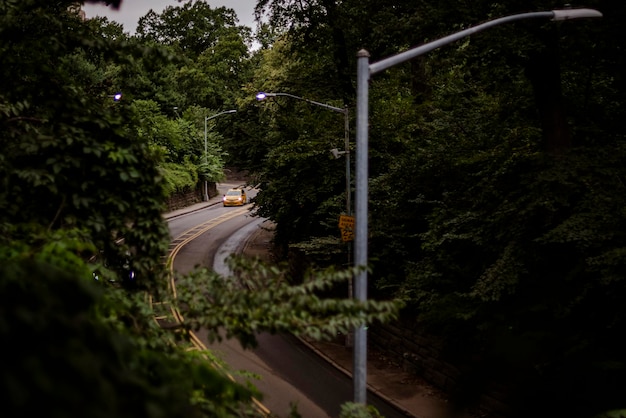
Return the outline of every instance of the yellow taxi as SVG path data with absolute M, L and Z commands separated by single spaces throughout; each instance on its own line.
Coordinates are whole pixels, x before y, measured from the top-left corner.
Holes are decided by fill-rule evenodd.
M 244 188 L 240 189 L 229 189 L 223 197 L 223 206 L 244 206 L 247 202 L 247 198 Z

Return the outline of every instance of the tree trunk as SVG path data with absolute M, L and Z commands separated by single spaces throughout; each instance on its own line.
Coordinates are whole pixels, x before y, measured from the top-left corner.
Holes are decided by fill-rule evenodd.
M 348 106 L 351 99 L 356 93 L 350 77 L 350 61 L 348 55 L 346 40 L 341 24 L 341 19 L 335 0 L 323 0 L 321 3 L 326 10 L 327 14 L 328 23 L 332 29 L 332 34 L 334 43 L 333 52 L 335 64 L 341 87 L 343 94 L 344 105 Z
M 546 48 L 536 52 L 531 55 L 526 69 L 526 73 L 533 87 L 537 107 L 542 129 L 544 146 L 545 151 L 554 154 L 560 154 L 571 147 L 571 134 L 566 118 L 566 113 L 564 108 L 561 88 L 560 65 L 558 50 L 558 33 L 554 30 L 542 33 Z

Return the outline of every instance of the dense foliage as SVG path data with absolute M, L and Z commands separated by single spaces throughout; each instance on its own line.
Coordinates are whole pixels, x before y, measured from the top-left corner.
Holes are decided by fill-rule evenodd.
M 166 42 L 164 37 L 131 37 L 103 18 L 82 22 L 72 1 L 0 0 L 0 299 L 0 332 L 7 360 L 0 376 L 0 394 L 4 416 L 229 417 L 260 416 L 254 400 L 262 396 L 250 385 L 232 382 L 227 366 L 194 345 L 189 331 L 201 326 L 216 336 L 219 328 L 246 345 L 254 344 L 255 331 L 315 332 L 316 338 L 331 335 L 367 321 L 379 321 L 397 315 L 397 306 L 392 303 L 361 305 L 341 300 L 320 301 L 316 291 L 352 276 L 352 272 L 311 274 L 307 283 L 292 289 L 282 270 L 274 267 L 257 277 L 263 266 L 257 266 L 239 280 L 246 291 L 225 286 L 224 279 L 207 270 L 195 271 L 191 278 L 181 277 L 182 295 L 176 298 L 168 292 L 169 272 L 165 263 L 170 236 L 162 215 L 168 193 L 195 185 L 200 179 L 220 180 L 225 156 L 213 123 L 204 119 L 228 104 L 223 97 L 200 100 L 192 86 L 210 86 L 219 76 L 225 85 L 238 86 L 238 77 L 245 73 L 245 30 L 233 28 L 233 10 L 218 9 L 215 16 L 228 16 L 228 21 L 216 20 L 217 41 L 189 57 L 178 42 Z M 158 326 L 154 300 L 178 310 L 185 309 L 188 322 L 169 329 Z M 215 305 L 196 303 L 195 297 L 210 291 L 214 287 L 214 295 L 229 301 L 228 309 L 213 310 Z M 160 24 L 146 20 L 141 23 L 146 35 L 165 29 Z M 181 89 L 181 80 L 193 72 L 197 83 Z M 209 14 L 214 13 L 204 2 L 194 5 Z M 166 9 L 165 16 L 176 15 L 178 8 Z M 261 280 L 266 289 L 250 288 Z M 112 97 L 122 91 L 121 100 Z M 262 321 L 254 320 L 262 312 Z
M 622 1 L 598 0 L 584 4 L 602 11 L 603 19 L 560 22 L 526 21 L 491 29 L 374 76 L 370 83 L 370 220 L 371 290 L 372 297 L 402 297 L 407 304 L 403 319 L 445 339 L 448 357 L 462 368 L 461 400 L 471 402 L 494 385 L 506 393 L 514 416 L 590 416 L 603 411 L 624 408 L 626 361 L 622 335 L 626 329 L 624 272 L 626 268 L 625 131 L 620 120 L 625 111 L 624 58 L 620 21 L 626 14 Z M 354 109 L 353 83 L 345 83 L 345 74 L 354 81 L 356 51 L 365 47 L 374 61 L 487 20 L 526 11 L 551 10 L 551 2 L 314 1 L 260 0 L 256 11 L 267 16 L 279 35 L 272 50 L 264 51 L 263 66 L 256 71 L 254 88 L 270 92 L 283 92 L 336 105 L 340 99 Z M 267 152 L 258 154 L 262 189 L 258 199 L 259 212 L 279 222 L 280 243 L 304 250 L 317 262 L 343 262 L 337 219 L 342 212 L 343 166 L 329 157 L 327 150 L 338 146 L 342 122 L 327 110 L 277 97 L 258 104 Z M 326 254 L 319 256 L 320 243 L 325 244 Z
M 90 392 L 93 403 L 66 403 L 88 415 L 153 416 L 177 409 L 188 415 L 244 415 L 252 393 L 211 372 L 197 355 L 181 353 L 152 321 L 152 310 L 142 300 L 143 290 L 166 298 L 162 258 L 169 237 L 160 217 L 166 196 L 206 180 L 220 181 L 225 162 L 249 170 L 260 189 L 254 210 L 277 223 L 276 244 L 287 253 L 303 253 L 318 266 L 340 265 L 350 259 L 348 244 L 341 242 L 336 222 L 345 209 L 345 156 L 336 160 L 329 151 L 344 146 L 344 114 L 284 95 L 256 101 L 257 91 L 283 93 L 349 110 L 349 126 L 354 126 L 356 52 L 364 47 L 375 61 L 490 19 L 527 11 L 550 10 L 554 3 L 541 0 L 497 2 L 486 1 L 258 0 L 256 12 L 265 19 L 258 32 L 261 50 L 251 51 L 251 29 L 239 26 L 233 11 L 195 0 L 141 18 L 135 37 L 103 18 L 83 22 L 67 11 L 70 1 L 0 0 L 0 188 L 1 328 L 5 340 L 18 342 L 12 355 L 28 354 L 2 376 L 15 407 L 26 405 L 29 380 L 21 370 L 38 370 L 32 341 L 16 337 L 26 327 L 34 341 L 49 340 L 50 357 L 39 357 L 42 365 L 66 365 Z M 625 55 L 621 24 L 626 5 L 620 0 L 591 0 L 585 5 L 602 11 L 603 19 L 557 22 L 525 21 L 490 29 L 378 74 L 369 82 L 370 292 L 372 299 L 401 298 L 405 304 L 401 319 L 444 340 L 444 355 L 461 369 L 457 400 L 471 403 L 495 386 L 504 395 L 513 415 L 589 417 L 625 407 L 626 360 L 624 356 L 626 243 Z M 274 330 L 320 325 L 311 316 L 281 317 L 286 309 L 327 306 L 326 316 L 338 327 L 349 327 L 355 307 L 340 301 L 322 303 L 314 295 L 343 274 L 323 273 L 328 282 L 303 282 L 301 287 L 238 294 L 203 270 L 186 280 L 190 326 L 231 326 L 231 333 L 250 343 L 250 332 L 241 321 Z M 194 298 L 194 282 L 216 289 L 214 297 L 242 307 L 224 316 Z M 51 394 L 48 377 L 64 375 L 56 369 L 37 375 L 36 393 Z M 241 266 L 242 276 L 284 283 L 282 271 L 257 276 Z M 123 261 L 131 254 L 139 280 L 128 283 Z M 96 386 L 86 365 L 108 375 L 110 386 Z M 139 402 L 130 409 L 116 388 L 133 392 Z M 394 311 L 388 305 L 372 305 L 372 319 Z M 209 121 L 205 132 L 206 118 L 228 108 L 238 113 Z M 193 377 L 175 389 L 169 382 L 188 374 Z M 59 358 L 71 346 L 82 350 L 76 357 Z M 275 312 L 266 306 L 270 297 L 277 296 Z M 164 404 L 163 391 L 177 401 Z M 116 92 L 124 93 L 120 102 L 110 98 Z

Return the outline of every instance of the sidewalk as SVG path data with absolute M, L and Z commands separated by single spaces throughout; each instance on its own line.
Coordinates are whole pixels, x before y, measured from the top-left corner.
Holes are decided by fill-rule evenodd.
M 478 418 L 481 414 L 474 414 L 467 411 L 454 410 L 448 402 L 445 395 L 440 391 L 417 376 L 405 372 L 393 364 L 381 354 L 368 349 L 367 370 L 368 389 L 394 405 L 408 417 L 421 418 Z M 346 375 L 351 376 L 352 364 L 352 349 L 345 346 L 341 337 L 336 341 L 328 341 L 320 342 L 309 340 L 302 340 L 304 344 Z M 273 233 L 270 228 L 259 228 L 248 238 L 242 253 L 260 258 L 270 262 L 271 241 Z M 169 219 L 214 205 L 222 203 L 222 196 L 229 188 L 239 186 L 239 183 L 219 183 L 218 188 L 218 195 L 210 198 L 208 202 L 202 202 L 164 214 L 165 219 Z

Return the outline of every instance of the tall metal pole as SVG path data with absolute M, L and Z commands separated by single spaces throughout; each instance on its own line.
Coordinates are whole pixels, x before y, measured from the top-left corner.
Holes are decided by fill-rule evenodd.
M 356 158 L 355 231 L 355 255 L 354 266 L 363 268 L 367 265 L 368 237 L 368 131 L 369 81 L 371 76 L 386 69 L 465 37 L 498 25 L 524 19 L 543 18 L 559 21 L 582 18 L 592 18 L 603 17 L 599 11 L 592 9 L 565 9 L 549 11 L 524 13 L 504 17 L 483 23 L 390 57 L 369 65 L 369 53 L 365 50 L 360 50 L 357 54 L 357 73 Z M 359 326 L 355 332 L 354 359 L 354 402 L 366 404 L 366 379 L 367 339 L 364 326 Z M 355 296 L 360 301 L 367 300 L 367 271 L 363 270 L 357 277 L 355 283 Z
M 205 117 L 204 120 L 204 162 L 205 166 L 208 165 L 208 155 L 207 134 L 207 124 L 208 120 L 212 119 L 221 115 L 226 114 L 236 113 L 238 111 L 234 109 L 218 113 L 214 115 Z M 208 190 L 208 182 L 205 178 L 204 182 L 203 201 L 209 201 Z
M 204 117 L 204 162 L 205 166 L 208 165 L 208 155 L 207 138 L 207 125 L 208 117 Z M 206 177 L 204 181 L 203 201 L 207 201 L 209 200 L 208 191 L 208 183 Z
M 367 300 L 367 273 L 366 269 L 368 256 L 368 221 L 368 133 L 367 124 L 369 103 L 368 99 L 369 85 L 369 52 L 362 50 L 357 53 L 357 81 L 356 128 L 355 203 L 355 256 L 354 265 L 364 269 L 356 275 L 354 289 L 355 299 L 363 302 Z M 356 327 L 354 332 L 353 369 L 354 402 L 366 404 L 367 375 L 367 340 L 365 324 Z
M 351 208 L 351 182 L 350 173 L 351 163 L 349 143 L 349 110 L 347 105 L 344 110 L 345 127 L 344 132 L 344 144 L 346 167 L 346 213 L 349 217 L 352 211 Z
M 345 141 L 344 146 L 346 179 L 346 216 L 352 216 L 351 189 L 351 156 L 349 142 L 349 111 L 346 105 L 344 114 L 345 122 Z M 345 338 L 345 347 L 350 348 L 354 346 L 354 330 L 349 330 Z M 347 241 L 347 266 L 352 265 L 352 241 Z M 354 280 L 351 276 L 348 280 L 348 297 L 352 299 L 354 296 Z
M 349 140 L 349 111 L 346 105 L 344 114 L 345 122 L 344 146 L 345 162 L 346 162 L 345 167 L 346 176 L 345 180 L 346 184 L 346 215 L 352 216 L 351 189 L 351 156 Z M 347 244 L 348 249 L 347 250 L 348 256 L 347 265 L 350 266 L 352 262 L 352 244 L 349 240 Z M 353 286 L 352 279 L 350 279 L 348 293 L 349 297 L 353 297 Z M 346 345 L 351 347 L 352 343 L 350 335 Z

